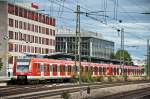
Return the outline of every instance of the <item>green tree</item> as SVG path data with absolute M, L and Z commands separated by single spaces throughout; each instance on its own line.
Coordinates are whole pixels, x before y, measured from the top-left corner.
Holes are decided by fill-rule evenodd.
M 113 53 L 111 53 L 110 56 L 111 59 L 115 59 L 115 54 Z
M 0 70 L 1 70 L 3 65 L 2 60 L 0 57 Z
M 129 51 L 123 50 L 118 50 L 115 55 L 116 60 L 117 59 L 121 59 L 120 58 L 122 59 L 124 56 L 124 64 L 127 65 L 134 65 L 131 57 L 129 53 L 127 52 Z

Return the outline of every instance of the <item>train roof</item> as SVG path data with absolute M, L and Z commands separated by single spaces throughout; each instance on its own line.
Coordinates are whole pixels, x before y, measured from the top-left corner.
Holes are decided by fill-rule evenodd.
M 101 63 L 106 63 L 119 64 L 120 62 L 120 60 L 116 59 L 108 59 L 96 57 L 86 56 L 81 56 L 81 61 L 85 61 L 90 62 L 88 61 L 92 62 Z M 68 59 L 75 60 L 75 55 L 71 53 L 69 55 L 68 53 L 66 54 L 67 53 L 58 52 L 53 54 L 48 54 L 44 56 L 44 58 L 57 59 L 65 59 L 63 60 Z

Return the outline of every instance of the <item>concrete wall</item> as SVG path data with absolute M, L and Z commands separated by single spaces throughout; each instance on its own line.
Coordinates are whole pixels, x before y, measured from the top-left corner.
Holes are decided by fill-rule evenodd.
M 0 58 L 2 58 L 3 66 L 1 70 L 0 71 L 0 78 L 2 76 L 6 76 L 6 63 L 7 59 L 6 56 L 7 50 L 6 50 L 8 38 L 7 37 L 7 29 L 8 21 L 7 16 L 8 18 L 7 9 L 7 2 L 5 1 L 0 1 Z

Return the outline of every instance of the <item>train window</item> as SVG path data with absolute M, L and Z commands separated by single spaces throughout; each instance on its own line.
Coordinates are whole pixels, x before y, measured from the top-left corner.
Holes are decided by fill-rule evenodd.
M 57 65 L 53 65 L 53 72 L 57 72 Z
M 117 75 L 119 75 L 119 68 L 117 68 Z
M 43 73 L 44 69 L 44 64 L 40 64 L 40 71 L 42 71 Z
M 124 69 L 124 73 L 127 73 L 127 69 Z
M 47 64 L 47 71 L 50 72 L 49 64 Z
M 103 71 L 104 76 L 106 73 L 106 68 L 104 66 Z
M 71 66 L 68 66 L 68 72 L 71 72 Z
M 115 76 L 116 74 L 116 68 L 113 68 L 113 72 Z
M 39 74 L 40 70 L 40 64 L 37 63 L 37 71 Z
M 65 72 L 65 66 L 63 65 L 61 66 L 60 67 L 60 72 Z
M 17 65 L 17 72 L 28 72 L 29 68 L 28 65 Z
M 99 67 L 99 71 L 101 74 L 102 70 L 102 67 Z
M 49 64 L 44 64 L 44 71 L 49 72 L 50 71 L 49 68 Z
M 49 65 L 49 70 L 50 72 L 53 71 L 53 66 L 51 65 Z
M 98 72 L 98 68 L 96 67 L 94 67 L 94 72 Z

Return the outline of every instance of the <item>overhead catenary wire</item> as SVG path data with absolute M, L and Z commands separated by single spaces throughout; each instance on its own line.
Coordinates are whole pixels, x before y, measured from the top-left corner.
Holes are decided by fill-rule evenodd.
M 109 24 L 107 24 L 103 23 L 104 22 L 100 20 L 95 18 L 96 17 L 91 17 L 90 15 L 90 18 L 96 21 L 98 21 L 106 25 L 107 25 L 108 27 L 110 27 L 114 29 L 118 29 L 114 26 L 109 26 L 108 25 Z M 65 6 L 63 7 L 71 11 L 75 11 L 74 10 Z M 62 6 L 64 6 L 60 4 L 55 2 L 55 4 L 57 4 Z M 85 8 L 86 10 L 91 11 L 89 9 Z M 52 0 L 48 0 L 50 1 Z M 58 0 L 56 0 L 56 1 L 57 1 Z M 81 6 L 81 8 L 82 8 L 82 7 Z

